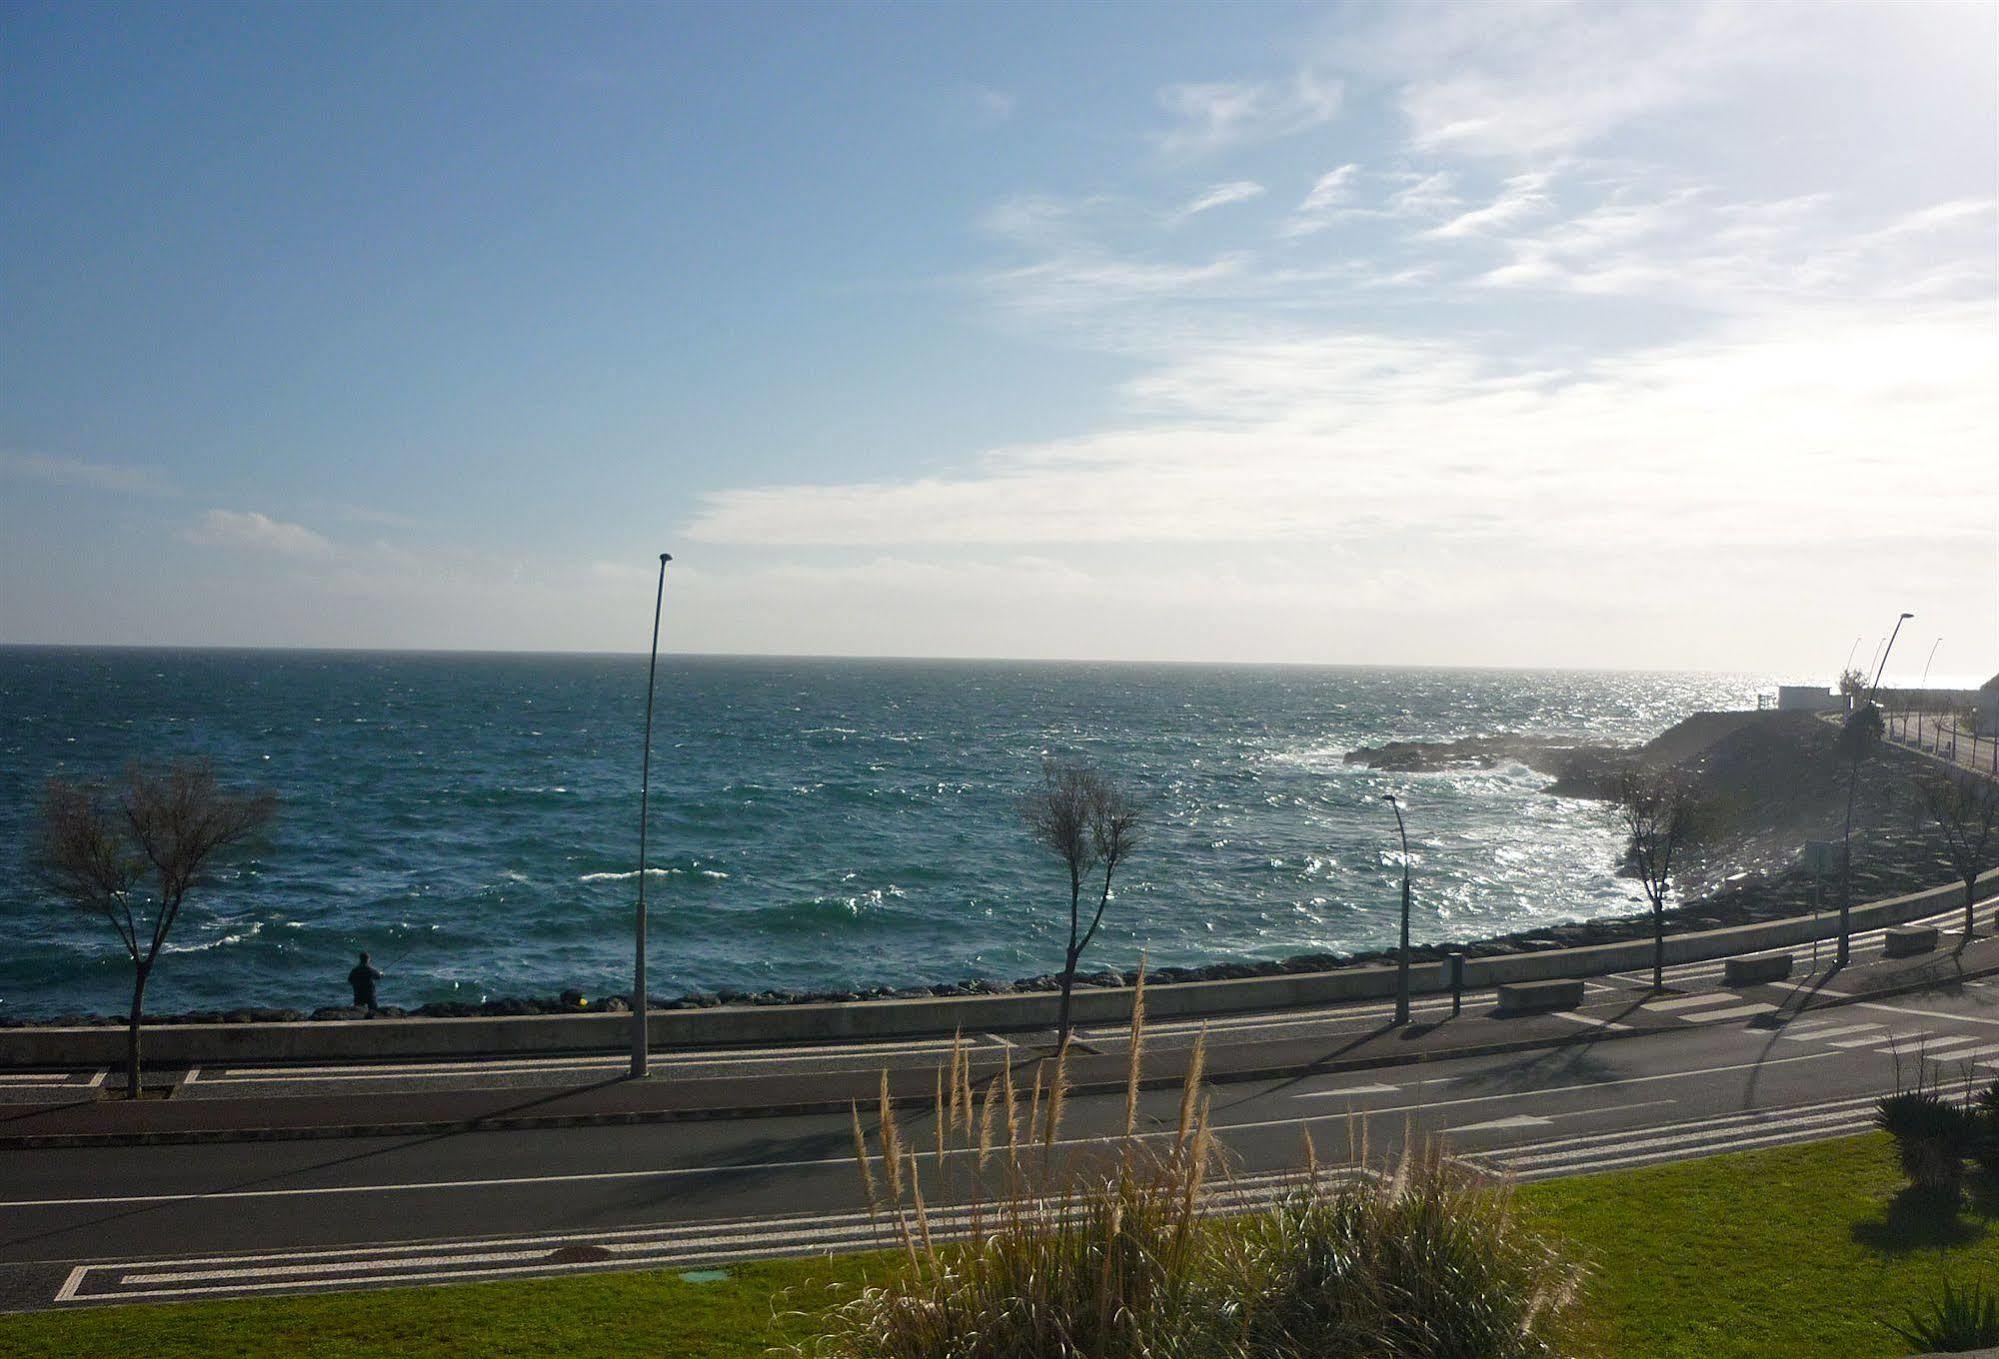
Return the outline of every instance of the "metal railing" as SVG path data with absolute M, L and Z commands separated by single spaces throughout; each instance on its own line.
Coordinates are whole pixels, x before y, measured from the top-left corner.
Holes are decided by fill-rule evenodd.
M 1888 714 L 1887 728 L 1890 739 L 1972 771 L 1999 777 L 1999 734 L 1987 736 L 1976 730 L 1965 731 L 1953 713 L 1940 714 L 1932 710 L 1902 709 Z

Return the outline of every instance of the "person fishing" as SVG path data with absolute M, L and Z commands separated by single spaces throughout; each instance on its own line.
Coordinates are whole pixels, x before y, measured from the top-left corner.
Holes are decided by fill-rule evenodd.
M 358 964 L 349 972 L 348 979 L 353 991 L 355 1008 L 364 1008 L 369 1018 L 375 1017 L 379 1014 L 376 991 L 376 982 L 383 976 L 382 972 L 371 964 L 369 953 L 364 951 L 359 954 Z

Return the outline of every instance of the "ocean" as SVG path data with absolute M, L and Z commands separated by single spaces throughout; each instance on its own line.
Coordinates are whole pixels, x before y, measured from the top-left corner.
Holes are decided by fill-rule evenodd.
M 660 660 L 649 885 L 653 993 L 830 989 L 1028 976 L 1058 967 L 1066 909 L 1065 875 L 1029 843 L 1014 808 L 1047 759 L 1086 761 L 1125 783 L 1146 808 L 1145 830 L 1085 966 L 1185 965 L 1380 948 L 1394 942 L 1400 866 L 1386 790 L 1403 794 L 1411 837 L 1417 942 L 1466 939 L 1643 908 L 1636 886 L 1615 876 L 1619 839 L 1602 806 L 1543 795 L 1544 778 L 1523 768 L 1391 776 L 1342 763 L 1358 745 L 1514 731 L 1640 741 L 1695 709 L 1752 706 L 1763 676 L 1313 667 L 670 657 Z M 208 756 L 226 781 L 270 787 L 282 801 L 268 837 L 193 895 L 148 996 L 153 1010 L 344 1004 L 344 974 L 361 948 L 384 968 L 383 1001 L 402 1005 L 581 989 L 592 997 L 628 987 L 645 657 L 0 647 L 0 1016 L 120 1009 L 130 969 L 108 927 L 46 898 L 28 863 L 45 778 L 109 776 L 130 761 Z

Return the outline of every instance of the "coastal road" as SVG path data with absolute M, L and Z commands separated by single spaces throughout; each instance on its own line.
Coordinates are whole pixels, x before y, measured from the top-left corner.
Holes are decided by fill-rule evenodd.
M 803 1116 L 627 1126 L 498 1131 L 405 1138 L 0 1151 L 0 1307 L 25 1308 L 359 1287 L 648 1266 L 691 1267 L 872 1244 L 846 1117 Z M 1268 1192 L 1271 1175 L 1298 1167 L 1308 1133 L 1322 1162 L 1338 1163 L 1361 1128 L 1377 1154 L 1413 1136 L 1439 1135 L 1460 1151 L 1526 1178 L 1583 1173 L 1843 1133 L 1868 1126 L 1873 1098 L 1918 1077 L 1990 1080 L 1999 1066 L 1999 982 L 1972 981 L 1952 990 L 1810 1010 L 1778 1026 L 1768 1006 L 1747 1004 L 1741 1017 L 1628 1040 L 1213 1087 L 1213 1121 L 1245 1195 Z M 1072 1099 L 1057 1154 L 1078 1154 L 1123 1123 L 1123 1098 L 1113 1095 Z M 1141 1131 L 1170 1138 L 1179 1096 L 1163 1090 L 1143 1096 Z M 1723 992 L 1659 998 L 1657 1006 L 1724 1014 Z M 928 1116 L 909 1116 L 905 1129 L 915 1147 L 931 1143 Z M 938 1158 L 926 1151 L 918 1163 L 935 1193 Z M 971 1173 L 959 1156 L 948 1173 Z
M 629 1056 L 620 1054 L 276 1065 L 264 1063 L 214 1064 L 168 1073 L 176 1077 L 175 1101 L 265 1097 L 349 1096 L 427 1091 L 561 1088 L 594 1078 L 613 1079 L 628 1067 Z M 782 1045 L 768 1048 L 654 1052 L 654 1070 L 662 1078 L 754 1078 L 775 1073 L 825 1073 L 904 1068 L 928 1070 L 949 1057 L 951 1038 L 919 1038 L 896 1041 Z M 1154 1051 L 1190 1046 L 1204 1028 L 1216 1040 L 1322 1039 L 1333 1043 L 1378 1029 L 1394 1009 L 1390 1002 L 1363 1002 L 1280 1012 L 1157 1021 L 1148 1030 Z M 71 1094 L 101 1086 L 111 1075 L 104 1067 L 0 1073 L 0 1107 L 48 1101 L 52 1094 Z M 1053 1034 L 965 1034 L 964 1040 L 982 1062 L 1052 1043 Z M 1634 1004 L 1652 980 L 1648 970 L 1588 979 L 1592 1005 L 1628 996 Z M 1692 991 L 1720 986 L 1725 961 L 1716 959 L 1667 967 L 1667 985 Z M 1119 1053 L 1126 1043 L 1123 1025 L 1083 1026 L 1077 1036 L 1098 1052 Z M 1821 945 L 1815 971 L 1809 946 L 1800 946 L 1797 985 L 1805 987 L 1830 975 L 1832 944 Z M 1885 930 L 1856 931 L 1851 942 L 1856 966 L 1879 960 Z M 1419 995 L 1412 1010 L 1419 1023 L 1450 1013 L 1449 997 Z M 1496 997 L 1489 989 L 1465 993 L 1464 1009 L 1473 1013 L 1492 1009 Z M 1954 906 L 1917 922 L 1950 929 L 1962 916 Z M 1704 1017 L 1704 1011 L 1690 1010 L 1676 1018 Z

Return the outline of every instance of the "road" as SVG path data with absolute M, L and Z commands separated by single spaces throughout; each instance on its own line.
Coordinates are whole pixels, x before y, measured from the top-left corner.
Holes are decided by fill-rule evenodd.
M 846 1117 L 803 1116 L 649 1125 L 479 1132 L 411 1138 L 0 1151 L 0 1307 L 24 1308 L 353 1287 L 660 1265 L 686 1267 L 871 1244 Z M 1368 1071 L 1214 1086 L 1213 1123 L 1245 1193 L 1260 1192 L 1268 1175 L 1301 1165 L 1307 1133 L 1325 1162 L 1341 1161 L 1360 1127 L 1377 1153 L 1411 1136 L 1442 1135 L 1453 1148 L 1527 1179 L 1581 1173 L 1850 1132 L 1867 1126 L 1874 1098 L 1919 1075 L 1990 1080 L 1999 1061 L 1999 984 L 1974 981 L 1951 990 L 1809 1011 L 1776 1028 L 1770 1008 L 1656 1035 Z M 1059 1155 L 1123 1126 L 1120 1095 L 1072 1099 Z M 1142 1133 L 1171 1137 L 1179 1096 L 1166 1090 L 1143 1097 Z M 1710 994 L 1662 998 L 1656 1004 L 1727 1016 L 1728 1000 Z M 911 1118 L 907 1131 L 917 1147 L 930 1142 L 929 1118 Z M 922 1153 L 921 1172 L 935 1184 L 936 1154 Z

